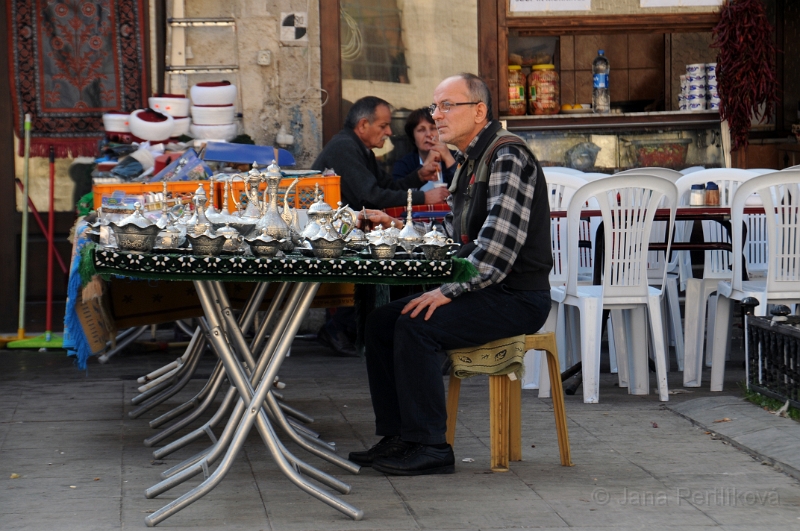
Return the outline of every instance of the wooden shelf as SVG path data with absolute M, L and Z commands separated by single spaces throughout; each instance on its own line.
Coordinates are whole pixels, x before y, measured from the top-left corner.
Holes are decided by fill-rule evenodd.
M 674 128 L 689 129 L 699 129 L 720 125 L 719 112 L 701 112 L 675 111 L 673 112 L 649 112 L 596 115 L 591 113 L 581 114 L 564 114 L 544 116 L 501 116 L 499 120 L 506 120 L 508 131 L 545 131 L 602 129 L 625 129 L 629 128 L 656 129 Z

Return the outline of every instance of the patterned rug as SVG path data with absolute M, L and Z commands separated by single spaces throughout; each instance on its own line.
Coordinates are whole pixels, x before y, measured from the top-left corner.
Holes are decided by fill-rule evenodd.
M 8 47 L 12 98 L 16 134 L 22 139 L 25 113 L 31 113 L 31 156 L 47 156 L 51 145 L 55 147 L 57 157 L 94 156 L 98 154 L 98 142 L 103 135 L 102 113 L 114 110 L 129 112 L 146 106 L 148 82 L 145 48 L 145 0 L 12 0 L 7 2 L 9 30 Z M 24 146 L 20 141 L 20 155 Z

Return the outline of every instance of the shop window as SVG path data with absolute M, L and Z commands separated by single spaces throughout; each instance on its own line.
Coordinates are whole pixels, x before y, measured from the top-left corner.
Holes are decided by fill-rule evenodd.
M 341 58 L 342 78 L 409 84 L 408 67 L 406 61 L 406 50 L 402 39 L 401 13 L 396 0 L 341 0 L 340 19 Z

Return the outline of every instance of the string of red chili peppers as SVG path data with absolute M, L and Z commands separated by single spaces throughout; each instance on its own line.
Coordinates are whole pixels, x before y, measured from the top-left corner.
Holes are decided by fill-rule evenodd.
M 713 30 L 713 42 L 710 46 L 719 49 L 717 60 L 717 78 L 721 120 L 728 120 L 732 141 L 732 151 L 747 147 L 752 115 L 757 117 L 760 104 L 766 103 L 761 122 L 769 121 L 773 114 L 773 102 L 778 101 L 775 68 L 776 49 L 772 41 L 773 29 L 767 18 L 762 0 L 727 0 L 721 9 L 719 22 Z

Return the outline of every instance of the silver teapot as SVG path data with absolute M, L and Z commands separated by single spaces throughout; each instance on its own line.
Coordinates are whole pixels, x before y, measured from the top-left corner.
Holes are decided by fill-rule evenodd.
M 139 201 L 134 204 L 135 209 L 134 213 L 119 221 L 110 223 L 113 232 L 119 249 L 124 250 L 146 252 L 150 252 L 155 244 L 156 238 L 161 229 L 145 217 L 141 212 L 142 206 Z

